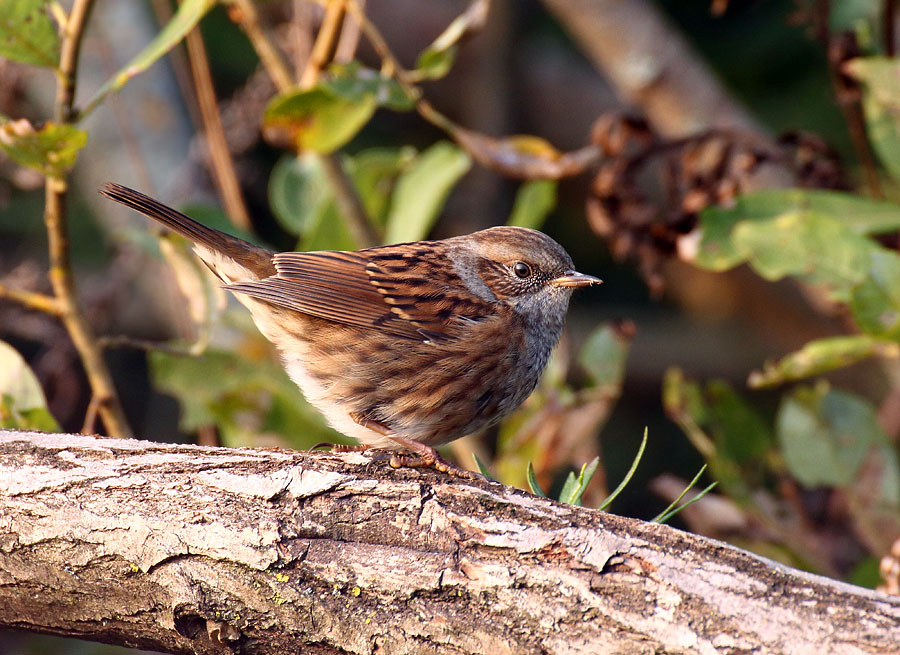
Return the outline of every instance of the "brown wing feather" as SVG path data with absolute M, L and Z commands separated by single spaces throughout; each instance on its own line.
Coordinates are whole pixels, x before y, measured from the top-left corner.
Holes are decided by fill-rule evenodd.
M 409 339 L 453 339 L 460 319 L 477 320 L 488 311 L 484 301 L 464 294 L 465 285 L 452 271 L 452 265 L 435 252 L 434 243 L 384 247 L 354 252 L 334 252 L 278 253 L 274 258 L 277 274 L 262 280 L 228 285 L 228 289 L 268 302 L 325 319 L 356 326 L 374 328 Z

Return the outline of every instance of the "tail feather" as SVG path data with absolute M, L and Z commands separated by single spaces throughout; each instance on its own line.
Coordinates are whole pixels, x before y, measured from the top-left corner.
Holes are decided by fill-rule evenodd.
M 132 209 L 154 220 L 198 245 L 218 255 L 234 261 L 241 266 L 253 272 L 258 279 L 274 274 L 273 252 L 228 234 L 203 225 L 178 211 L 161 203 L 150 197 L 127 187 L 113 183 L 106 183 L 100 190 L 101 194 Z M 202 257 L 212 268 L 213 263 Z

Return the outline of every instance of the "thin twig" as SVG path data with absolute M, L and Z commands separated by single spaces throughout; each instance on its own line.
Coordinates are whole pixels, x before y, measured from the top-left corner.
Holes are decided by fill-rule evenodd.
M 353 185 L 352 181 L 344 170 L 338 155 L 334 154 L 320 156 L 322 165 L 334 194 L 340 215 L 345 219 L 345 224 L 358 245 L 363 248 L 375 246 L 380 243 L 380 238 L 369 221 L 365 210 Z
M 133 124 L 133 116 L 126 112 L 122 97 L 118 94 L 111 94 L 106 101 L 120 131 L 122 144 L 141 188 L 150 193 L 154 192 L 153 181 L 146 160 L 142 155 L 140 143 Z M 114 65 L 115 58 L 113 51 L 105 34 L 94 36 L 93 45 L 98 49 L 105 78 L 111 78 L 116 72 Z
M 198 426 L 196 431 L 197 439 L 197 445 L 213 447 L 218 447 L 222 445 L 221 441 L 217 432 L 215 424 L 206 424 Z
M 181 97 L 185 104 L 193 122 L 198 127 L 201 123 L 200 112 L 193 89 L 189 65 L 184 48 L 174 47 L 167 53 Z M 159 25 L 168 25 L 174 16 L 174 12 L 169 0 L 151 0 L 151 5 Z
M 826 51 L 829 75 L 837 102 L 841 109 L 870 194 L 873 198 L 880 199 L 885 197 L 880 181 L 873 151 L 866 132 L 865 119 L 859 102 L 860 96 L 858 82 L 849 79 L 840 69 L 846 61 L 857 54 L 855 37 L 849 32 L 831 33 L 828 26 L 831 3 L 827 0 L 817 0 L 815 19 L 819 38 L 823 40 Z
M 100 398 L 96 395 L 92 395 L 88 406 L 80 433 L 83 434 L 95 434 L 96 419 L 101 405 Z
M 290 33 L 291 46 L 290 50 L 294 60 L 295 78 L 300 78 L 311 53 L 314 39 L 312 34 L 313 30 L 312 26 L 315 7 L 306 0 L 293 0 L 293 6 Z
M 428 101 L 423 98 L 419 98 L 416 102 L 416 108 L 420 116 L 433 125 L 447 132 L 450 136 L 455 137 L 458 132 L 460 127 L 450 119 L 434 108 Z
M 256 10 L 252 0 L 232 0 L 232 6 L 239 10 L 231 13 L 232 19 L 236 21 L 245 32 L 261 61 L 278 90 L 283 93 L 293 87 L 295 83 L 287 66 L 284 62 L 279 52 L 269 40 L 261 28 Z
M 325 155 L 321 159 L 337 202 L 340 213 L 353 237 L 362 248 L 380 244 L 380 238 L 368 219 L 366 212 L 351 181 L 344 170 L 337 155 Z M 257 16 L 252 7 L 246 8 L 247 0 L 231 0 L 239 9 L 236 18 L 250 39 L 271 78 L 281 92 L 288 90 L 294 86 L 287 68 L 279 56 L 270 58 L 264 55 L 265 52 L 277 52 L 259 25 Z M 324 24 L 325 35 L 320 34 L 314 47 L 314 54 L 310 57 L 310 62 L 318 56 L 319 65 L 325 66 L 333 55 L 340 32 L 339 28 L 343 20 L 343 8 L 340 13 L 340 21 L 337 16 L 330 19 L 337 29 L 327 28 Z M 340 0 L 336 5 L 343 5 L 344 0 Z
M 356 0 L 346 0 L 347 9 L 359 23 L 361 29 L 383 63 L 382 72 L 386 75 L 396 79 L 408 93 L 414 89 L 409 80 L 409 73 L 400 64 L 390 49 L 380 32 L 368 18 Z M 410 97 L 418 97 L 419 93 L 415 89 Z
M 91 327 L 86 320 L 78 304 L 70 259 L 67 223 L 65 208 L 67 185 L 65 179 L 51 176 L 46 179 L 44 219 L 48 235 L 48 245 L 50 264 L 49 276 L 60 311 L 60 316 L 80 357 L 93 393 L 97 400 L 99 413 L 109 434 L 113 436 L 123 437 L 132 435 L 126 419 L 110 373 Z M 63 78 L 58 85 L 54 114 L 56 121 L 60 124 L 68 123 L 74 118 L 73 103 L 75 92 L 78 56 L 87 18 L 93 5 L 93 0 L 75 0 L 63 37 L 61 46 L 60 67 Z
M 325 173 L 335 197 L 339 212 L 356 243 L 363 248 L 377 246 L 380 242 L 380 238 L 369 220 L 364 207 L 352 182 L 342 166 L 339 155 L 331 153 L 320 157 Z M 306 89 L 316 84 L 322 71 L 330 64 L 337 50 L 346 16 L 346 0 L 336 0 L 328 3 L 324 18 L 300 81 L 300 87 Z
M 361 31 L 359 21 L 352 17 L 345 19 L 343 27 L 334 57 L 334 60 L 340 63 L 346 63 L 352 60 L 355 55 L 361 35 Z M 363 11 L 365 10 L 365 0 L 356 0 Z
M 300 86 L 305 89 L 315 86 L 321 73 L 331 62 L 337 49 L 346 11 L 346 5 L 345 0 L 333 0 L 327 4 L 324 18 L 315 41 L 312 51 L 300 80 Z
M 894 57 L 896 53 L 895 21 L 896 19 L 896 0 L 885 0 L 882 23 L 883 29 L 883 44 L 885 57 Z
M 368 18 L 356 0 L 347 0 L 347 9 L 359 23 L 360 28 L 383 63 L 382 68 L 382 73 L 394 79 L 401 87 L 410 99 L 415 101 L 416 110 L 426 121 L 447 132 L 454 139 L 459 127 L 450 119 L 438 111 L 427 101 L 423 98 L 420 90 L 414 84 L 410 72 L 402 67 L 378 29 Z
M 196 93 L 203 123 L 204 132 L 209 149 L 212 172 L 230 220 L 236 227 L 247 230 L 252 227 L 249 213 L 243 198 L 231 155 L 229 150 L 217 104 L 209 63 L 200 28 L 194 28 L 186 37 L 185 41 Z
M 11 288 L 4 285 L 0 285 L 0 299 L 4 299 L 14 301 L 29 309 L 45 312 L 54 316 L 59 316 L 62 310 L 59 303 L 56 298 L 44 294 Z

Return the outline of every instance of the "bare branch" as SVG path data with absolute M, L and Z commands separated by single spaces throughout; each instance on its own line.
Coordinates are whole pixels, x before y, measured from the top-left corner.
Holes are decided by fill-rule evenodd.
M 109 434 L 124 437 L 132 434 L 121 406 L 119 398 L 95 335 L 78 302 L 70 258 L 66 209 L 67 181 L 53 176 L 46 178 L 44 220 L 47 232 L 50 265 L 49 276 L 59 310 L 59 315 L 78 352 L 93 393 L 97 400 L 98 411 Z M 76 0 L 67 21 L 61 46 L 60 64 L 61 78 L 58 82 L 54 115 L 57 122 L 61 124 L 72 121 L 76 113 L 73 108 L 76 83 L 77 64 L 83 35 L 94 0 Z
M 209 448 L 79 436 L 0 431 L 0 625 L 179 653 L 589 653 L 732 653 L 820 655 L 895 653 L 900 624 L 900 599 L 796 571 L 724 544 L 662 526 L 556 503 L 490 482 L 462 482 L 431 471 L 389 469 L 385 461 L 362 454 L 298 453 L 281 450 Z
M 228 145 L 217 103 L 213 81 L 203 37 L 199 28 L 195 27 L 184 39 L 193 78 L 205 136 L 209 149 L 211 171 L 232 224 L 245 230 L 253 229 L 248 209 L 244 201 L 237 175 Z
M 29 309 L 44 312 L 53 316 L 59 316 L 61 312 L 59 304 L 55 298 L 44 294 L 15 288 L 0 284 L 0 299 L 2 299 L 14 301 Z

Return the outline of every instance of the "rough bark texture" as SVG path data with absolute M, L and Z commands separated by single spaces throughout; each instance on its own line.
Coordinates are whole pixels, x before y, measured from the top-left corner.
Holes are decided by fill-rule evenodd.
M 362 454 L 299 453 L 274 450 L 207 448 L 80 436 L 0 431 L 0 625 L 179 653 L 583 653 L 824 654 L 897 653 L 900 642 L 900 600 L 790 569 L 734 548 L 670 528 L 560 504 L 493 483 L 465 483 L 431 471 L 395 470 Z

